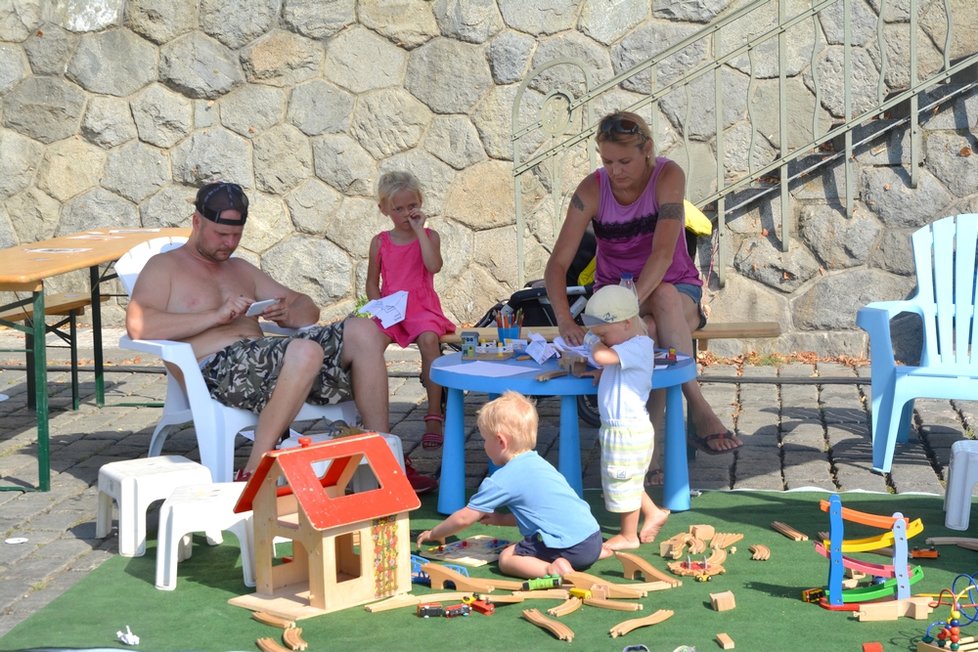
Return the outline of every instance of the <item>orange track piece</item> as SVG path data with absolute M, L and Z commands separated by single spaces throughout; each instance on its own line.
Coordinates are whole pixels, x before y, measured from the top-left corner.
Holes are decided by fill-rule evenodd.
M 842 506 L 841 513 L 843 520 L 850 521 L 881 529 L 892 530 L 894 524 L 897 519 L 885 516 L 866 513 L 848 508 Z M 829 501 L 825 500 L 820 500 L 820 510 L 827 513 L 829 509 Z M 903 516 L 902 520 L 909 524 L 909 518 Z

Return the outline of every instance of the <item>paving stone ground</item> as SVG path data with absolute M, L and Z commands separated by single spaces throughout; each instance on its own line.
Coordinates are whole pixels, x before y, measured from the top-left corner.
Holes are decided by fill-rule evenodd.
M 792 362 L 777 366 L 722 364 L 707 365 L 700 374 L 704 393 L 721 416 L 746 443 L 735 455 L 696 455 L 689 465 L 692 489 L 758 489 L 782 491 L 806 487 L 835 491 L 924 492 L 942 495 L 951 444 L 962 437 L 973 437 L 978 418 L 975 402 L 918 401 L 910 443 L 898 446 L 892 472 L 885 476 L 872 472 L 869 427 L 869 369 L 832 363 Z M 77 412 L 70 409 L 70 389 L 63 351 L 51 349 L 50 357 L 51 492 L 0 491 L 0 540 L 23 537 L 27 543 L 0 543 L 0 636 L 55 598 L 117 551 L 117 537 L 94 538 L 98 469 L 107 462 L 144 456 L 160 412 L 156 407 L 135 407 L 133 403 L 163 400 L 165 381 L 156 360 L 139 358 L 114 346 L 120 332 L 108 331 L 105 336 L 107 361 L 107 407 L 95 407 L 93 374 L 82 373 L 83 404 Z M 0 353 L 0 392 L 10 398 L 0 402 L 0 484 L 37 483 L 35 418 L 27 406 L 23 360 L 15 353 Z M 425 395 L 418 377 L 421 364 L 416 350 L 388 350 L 392 431 L 402 438 L 405 451 L 420 471 L 437 475 L 441 452 L 425 450 L 419 444 L 424 431 Z M 474 424 L 474 413 L 485 397 L 467 396 L 467 487 L 474 490 L 488 466 Z M 541 416 L 538 450 L 556 464 L 559 401 L 545 398 L 538 405 Z M 581 437 L 585 487 L 599 487 L 597 431 L 582 423 Z M 195 434 L 189 428 L 170 436 L 165 451 L 197 458 Z M 90 332 L 81 332 L 81 363 L 91 365 Z M 21 346 L 20 337 L 0 330 L 0 350 Z M 243 462 L 249 444 L 241 438 L 237 454 Z M 154 509 L 148 526 L 155 529 Z

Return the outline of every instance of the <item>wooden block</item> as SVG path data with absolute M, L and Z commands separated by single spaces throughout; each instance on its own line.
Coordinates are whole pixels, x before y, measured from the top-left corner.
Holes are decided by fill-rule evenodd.
M 730 636 L 725 633 L 719 633 L 716 635 L 716 639 L 722 649 L 726 650 L 735 649 L 735 644 L 733 640 Z
M 715 530 L 714 526 L 706 524 L 699 524 L 697 525 L 693 525 L 689 527 L 689 533 L 697 539 L 705 541 L 711 540 L 715 535 Z
M 720 612 L 734 609 L 736 606 L 734 594 L 730 591 L 723 591 L 725 592 L 714 593 L 710 593 L 712 608 L 717 611 Z

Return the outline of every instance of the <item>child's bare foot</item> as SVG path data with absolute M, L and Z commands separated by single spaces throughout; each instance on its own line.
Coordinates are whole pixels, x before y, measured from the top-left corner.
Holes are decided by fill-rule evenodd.
M 664 509 L 658 509 L 656 513 L 650 517 L 646 517 L 645 522 L 639 533 L 639 539 L 641 543 L 650 543 L 654 541 L 670 515 L 670 510 Z
M 612 554 L 618 550 L 627 550 L 636 549 L 640 547 L 641 542 L 638 538 L 634 539 L 627 538 L 621 534 L 618 534 L 613 536 L 603 543 L 603 547 L 602 556 L 606 550 Z
M 551 563 L 547 570 L 547 574 L 556 574 L 562 577 L 574 571 L 573 567 L 566 559 L 559 557 Z

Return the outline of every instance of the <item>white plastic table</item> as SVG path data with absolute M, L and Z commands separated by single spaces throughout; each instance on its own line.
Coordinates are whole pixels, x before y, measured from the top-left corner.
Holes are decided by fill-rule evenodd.
M 557 361 L 551 360 L 541 366 L 533 361 L 499 360 L 491 363 L 527 369 L 524 373 L 505 376 L 485 376 L 466 373 L 464 367 L 472 362 L 462 360 L 461 352 L 440 357 L 432 364 L 431 379 L 447 390 L 447 399 L 441 474 L 437 510 L 443 514 L 450 514 L 465 505 L 464 412 L 463 400 L 465 391 L 485 393 L 493 396 L 512 390 L 531 396 L 561 396 L 558 468 L 579 495 L 583 493 L 577 396 L 596 393 L 597 389 L 590 377 L 563 376 L 541 382 L 536 380 L 537 374 L 558 369 Z M 685 420 L 681 385 L 696 378 L 697 369 L 693 358 L 686 358 L 664 368 L 654 369 L 652 389 L 666 389 L 663 507 L 675 511 L 684 511 L 690 508 Z

